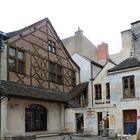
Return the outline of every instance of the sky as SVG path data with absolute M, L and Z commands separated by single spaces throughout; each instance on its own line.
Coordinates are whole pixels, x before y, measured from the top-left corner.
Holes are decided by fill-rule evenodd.
M 140 20 L 140 7 L 139 9 L 140 1 L 138 0 L 0 0 L 0 6 L 1 4 L 0 11 L 0 31 L 7 32 L 18 30 L 34 23 L 47 17 L 49 19 L 61 40 L 74 35 L 75 31 L 77 31 L 79 26 L 82 31 L 84 35 L 95 45 L 99 45 L 102 41 L 107 43 L 109 47 L 109 53 L 111 54 L 119 52 L 121 48 L 121 32 L 131 28 L 131 23 L 136 22 L 134 21 Z

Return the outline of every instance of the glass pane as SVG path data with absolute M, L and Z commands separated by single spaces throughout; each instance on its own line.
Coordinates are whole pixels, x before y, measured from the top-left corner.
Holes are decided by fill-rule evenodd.
M 55 64 L 50 62 L 49 70 L 51 73 L 55 73 Z
M 58 83 L 62 83 L 62 76 L 58 75 L 57 77 L 57 81 Z
M 46 112 L 47 113 L 45 108 L 39 105 L 33 104 L 34 105 L 30 105 L 26 107 L 25 112 L 25 122 L 26 120 L 25 125 L 26 131 L 35 131 L 46 130 L 46 118 L 47 120 L 46 116 Z
M 23 60 L 24 58 L 24 52 L 20 51 L 18 51 L 18 59 Z
M 134 84 L 130 84 L 130 89 L 134 89 Z
M 16 63 L 15 59 L 13 59 L 9 58 L 8 61 L 9 70 L 14 71 L 16 70 Z
M 48 49 L 51 53 L 52 51 L 52 47 L 50 43 L 48 46 Z
M 18 61 L 18 72 L 20 73 L 24 73 L 24 71 L 25 67 L 24 62 L 20 61 Z
M 135 82 L 134 81 L 133 76 L 131 79 L 130 77 L 130 82 L 131 84 Z
M 124 89 L 124 95 L 123 93 L 124 98 L 126 98 L 130 97 L 128 89 Z
M 52 46 L 55 46 L 55 44 L 56 43 L 52 42 Z
M 33 131 L 34 129 L 34 121 L 33 123 L 34 118 L 33 113 L 28 110 L 27 110 L 25 115 L 27 116 L 25 116 L 26 120 L 25 118 L 26 127 L 26 131 Z
M 50 73 L 49 77 L 50 81 L 55 81 L 55 74 Z
M 60 75 L 62 75 L 62 66 L 57 65 L 57 73 Z
M 130 95 L 131 97 L 135 97 L 135 94 L 134 89 L 131 89 L 130 91 Z
M 124 88 L 127 89 L 128 88 L 128 84 L 124 85 Z
M 72 86 L 75 86 L 76 84 L 76 75 L 75 71 L 71 71 L 71 82 Z
M 71 75 L 74 79 L 76 76 L 76 75 L 75 71 L 71 71 Z
M 124 78 L 124 84 L 128 84 L 128 79 L 126 78 Z
M 9 47 L 9 55 L 13 57 L 17 56 L 16 55 L 16 49 Z
M 52 47 L 52 52 L 55 53 L 56 53 L 56 48 L 54 47 Z

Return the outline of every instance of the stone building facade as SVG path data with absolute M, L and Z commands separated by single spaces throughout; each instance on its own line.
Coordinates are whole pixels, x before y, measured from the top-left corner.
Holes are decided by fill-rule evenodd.
M 119 53 L 114 54 L 110 55 L 108 53 L 108 45 L 103 42 L 95 48 L 91 50 L 97 53 L 92 58 L 86 53 L 80 51 L 78 52 L 73 50 L 71 53 L 72 58 L 74 59 L 79 66 L 82 62 L 82 59 L 77 62 L 73 54 L 78 54 L 90 58 L 97 63 L 104 65 L 94 79 L 86 79 L 86 81 L 92 82 L 92 96 L 91 96 L 93 103 L 90 110 L 93 110 L 90 112 L 95 112 L 88 118 L 86 116 L 84 120 L 86 125 L 87 120 L 90 124 L 89 126 L 85 125 L 85 131 L 89 130 L 91 134 L 99 135 L 103 135 L 101 127 L 101 122 L 103 121 L 108 125 L 104 126 L 104 127 L 111 131 L 115 132 L 114 133 L 135 135 L 138 127 L 139 117 L 139 63 L 140 65 L 139 59 L 140 55 L 139 54 L 139 32 L 140 22 L 138 21 L 131 24 L 131 29 L 121 32 L 122 44 L 122 48 Z M 64 44 L 69 52 L 69 48 L 75 48 L 78 46 L 72 43 L 71 37 L 64 40 Z M 82 46 L 81 49 L 86 51 L 92 51 L 86 47 L 87 42 L 85 39 L 80 42 L 85 41 L 85 46 Z M 88 108 L 86 108 L 84 113 L 88 113 Z M 81 71 L 85 69 L 85 67 L 80 67 Z M 84 75 L 81 75 L 81 83 L 83 79 Z M 124 92 L 129 95 L 125 97 Z M 65 42 L 69 42 L 69 44 L 65 43 Z M 87 74 L 90 71 L 86 71 Z M 82 36 L 84 34 L 79 34 Z M 126 84 L 126 87 L 123 85 Z M 88 100 L 91 102 L 91 99 Z

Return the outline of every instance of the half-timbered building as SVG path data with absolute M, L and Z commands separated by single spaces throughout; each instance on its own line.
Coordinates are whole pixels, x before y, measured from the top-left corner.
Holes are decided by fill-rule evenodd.
M 20 30 L 9 33 L 7 33 L 8 37 L 5 47 L 4 52 L 2 52 L 2 66 L 1 73 L 2 77 L 1 96 L 1 136 L 4 137 L 10 135 L 22 135 L 42 133 L 47 132 L 51 133 L 60 131 L 65 130 L 65 126 L 64 117 L 65 107 L 80 107 L 82 103 L 81 102 L 82 94 L 86 94 L 87 90 L 88 82 L 79 83 L 80 79 L 79 74 L 80 69 L 79 69 L 78 65 L 74 62 L 65 48 L 48 18 L 46 18 L 29 26 Z

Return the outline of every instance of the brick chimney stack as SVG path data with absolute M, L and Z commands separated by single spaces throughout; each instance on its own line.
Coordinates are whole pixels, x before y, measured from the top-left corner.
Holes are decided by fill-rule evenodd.
M 107 59 L 109 55 L 108 52 L 108 44 L 103 42 L 101 44 L 97 46 L 97 59 L 98 61 L 101 60 Z

